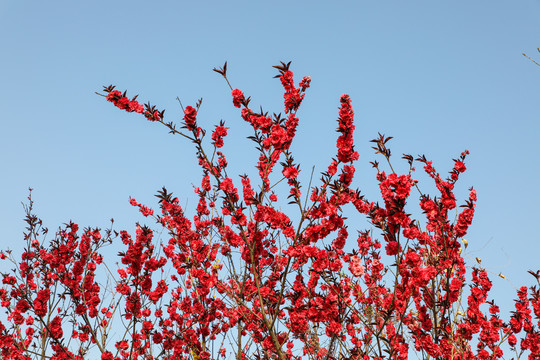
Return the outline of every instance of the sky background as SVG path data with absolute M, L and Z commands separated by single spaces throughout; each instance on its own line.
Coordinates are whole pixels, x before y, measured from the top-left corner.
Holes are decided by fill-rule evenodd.
M 166 110 L 166 120 L 181 119 L 177 96 L 188 106 L 204 98 L 198 121 L 211 128 L 223 118 L 231 129 L 224 148 L 230 163 L 230 173 L 253 173 L 256 156 L 246 136 L 251 133 L 232 104 L 227 83 L 211 69 L 228 61 L 230 83 L 252 97 L 252 105 L 274 113 L 282 111 L 282 91 L 272 66 L 290 60 L 298 82 L 304 74 L 312 76 L 312 85 L 298 114 L 301 121 L 293 150 L 304 171 L 300 178 L 308 179 L 311 166 L 323 171 L 334 155 L 339 98 L 344 92 L 351 95 L 356 115 L 356 148 L 360 153 L 355 183 L 374 201 L 378 200 L 375 172 L 368 163 L 376 158 L 368 143 L 380 132 L 395 138 L 390 142 L 398 169 L 407 169 L 399 159 L 401 153 L 425 154 L 444 175 L 462 151 L 469 148 L 468 171 L 460 178 L 457 195 L 463 201 L 471 185 L 478 190 L 477 213 L 468 237 L 467 258 L 471 266 L 478 255 L 496 283 L 492 295 L 507 309 L 518 285 L 533 283 L 527 270 L 540 268 L 539 203 L 539 101 L 540 67 L 523 57 L 523 51 L 540 61 L 540 0 L 509 1 L 248 1 L 135 1 L 49 2 L 0 0 L 1 87 L 0 172 L 0 248 L 21 249 L 24 226 L 22 204 L 32 186 L 36 212 L 52 231 L 70 219 L 84 226 L 108 227 L 110 217 L 115 219 L 115 228 L 133 231 L 135 222 L 145 220 L 129 203 L 130 196 L 155 208 L 157 191 L 164 185 L 187 203 L 188 212 L 194 208 L 192 187 L 201 179 L 192 144 L 137 115 L 120 111 L 94 93 L 110 83 Z M 496 277 L 501 271 L 509 281 Z M 416 177 L 425 179 L 419 170 Z M 418 208 L 413 202 L 411 212 Z

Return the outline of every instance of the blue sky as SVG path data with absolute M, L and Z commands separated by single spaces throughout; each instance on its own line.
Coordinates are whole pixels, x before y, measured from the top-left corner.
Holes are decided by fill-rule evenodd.
M 180 119 L 177 95 L 186 106 L 204 98 L 199 120 L 211 127 L 223 118 L 231 128 L 226 148 L 233 171 L 252 173 L 255 155 L 249 152 L 248 129 L 231 102 L 230 93 L 224 80 L 210 69 L 228 61 L 230 82 L 252 97 L 252 103 L 274 113 L 282 110 L 282 93 L 272 65 L 289 60 L 298 79 L 309 74 L 313 80 L 299 115 L 301 123 L 293 149 L 303 166 L 305 179 L 313 165 L 322 170 L 335 152 L 337 110 L 341 93 L 350 93 L 356 114 L 356 144 L 361 156 L 357 166 L 356 184 L 377 201 L 375 174 L 368 162 L 376 158 L 368 143 L 380 132 L 394 137 L 391 144 L 397 165 L 401 153 L 426 154 L 442 174 L 452 167 L 452 159 L 468 148 L 471 154 L 457 193 L 463 200 L 469 186 L 477 188 L 479 198 L 475 220 L 468 236 L 470 264 L 478 255 L 496 283 L 492 297 L 509 300 L 516 296 L 513 287 L 533 283 L 526 270 L 540 268 L 539 203 L 539 100 L 540 68 L 521 55 L 523 51 L 540 60 L 540 1 L 393 1 L 241 1 L 80 2 L 68 1 L 42 2 L 0 1 L 0 27 L 2 83 L 0 90 L 1 123 L 0 158 L 3 170 L 0 179 L 0 247 L 18 248 L 24 226 L 21 202 L 26 199 L 28 186 L 35 189 L 36 210 L 51 230 L 71 219 L 81 225 L 106 227 L 110 218 L 116 219 L 116 228 L 133 230 L 135 221 L 145 221 L 128 202 L 130 195 L 152 207 L 157 204 L 154 195 L 163 185 L 184 199 L 193 210 L 192 185 L 200 181 L 192 144 L 137 116 L 120 111 L 93 93 L 110 84 L 166 110 L 167 119 Z M 501 271 L 510 281 L 495 277 Z

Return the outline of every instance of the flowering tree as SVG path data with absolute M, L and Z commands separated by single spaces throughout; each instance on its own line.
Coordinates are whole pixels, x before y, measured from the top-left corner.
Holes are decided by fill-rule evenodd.
M 203 178 L 195 191 L 199 201 L 194 215 L 187 217 L 175 196 L 165 189 L 159 190 L 159 213 L 131 198 L 130 202 L 169 234 L 163 243 L 154 238 L 155 230 L 137 224 L 135 234 L 87 228 L 69 222 L 48 244 L 42 240 L 46 230 L 32 211 L 32 199 L 26 207 L 25 247 L 21 257 L 5 250 L 0 257 L 16 266 L 3 276 L 0 300 L 6 315 L 0 322 L 0 343 L 2 359 L 222 359 L 406 359 L 413 354 L 423 359 L 500 359 L 505 352 L 516 358 L 540 359 L 540 297 L 537 288 L 520 287 L 509 322 L 501 319 L 497 305 L 487 297 L 492 285 L 485 270 L 475 267 L 469 275 L 461 251 L 468 246 L 464 237 L 475 213 L 476 191 L 472 189 L 459 210 L 453 190 L 465 168 L 467 150 L 459 156 L 445 179 L 425 156 L 403 155 L 410 171 L 400 175 L 393 170 L 387 136 L 378 135 L 372 146 L 387 164 L 372 163 L 382 198 L 380 202 L 369 201 L 352 185 L 358 153 L 354 149 L 354 114 L 349 95 L 340 96 L 337 151 L 318 181 L 312 180 L 303 195 L 298 166 L 290 149 L 298 124 L 297 112 L 312 79 L 305 77 L 296 86 L 289 64 L 275 66 L 284 89 L 284 114 L 273 115 L 250 108 L 250 98 L 230 86 L 226 66 L 214 70 L 224 77 L 232 91 L 232 102 L 253 131 L 252 139 L 258 154 L 258 177 L 229 176 L 227 159 L 221 151 L 229 130 L 223 121 L 216 125 L 207 141 L 207 130 L 198 125 L 197 115 L 201 102 L 185 108 L 181 124 L 165 121 L 164 112 L 149 104 L 145 105 L 110 86 L 103 89 L 107 100 L 122 110 L 138 113 L 193 142 Z M 101 252 L 118 236 L 125 249 L 118 254 L 121 264 L 118 269 L 111 269 Z M 414 164 L 420 164 L 437 187 L 436 195 L 424 194 L 414 175 Z M 414 220 L 405 208 L 412 191 L 419 193 L 419 206 L 426 218 Z M 365 217 L 372 228 L 352 233 L 348 215 Z M 278 195 L 289 200 L 288 215 L 278 207 Z M 276 194 L 280 181 L 287 181 L 287 194 Z M 538 282 L 540 272 L 532 273 Z

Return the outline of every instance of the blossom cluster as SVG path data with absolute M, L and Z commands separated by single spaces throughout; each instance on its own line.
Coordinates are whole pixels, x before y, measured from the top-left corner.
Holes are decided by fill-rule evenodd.
M 136 96 L 131 99 L 127 97 L 125 91 L 123 94 L 118 90 L 113 90 L 116 88 L 113 86 L 107 86 L 109 87 L 104 87 L 104 91 L 107 93 L 106 97 L 107 101 L 112 103 L 119 108 L 128 112 L 134 112 L 143 114 L 148 120 L 153 121 L 157 121 L 163 118 L 163 111 L 161 112 L 157 110 L 153 107 L 149 105 L 144 106 L 135 99 L 139 96 Z

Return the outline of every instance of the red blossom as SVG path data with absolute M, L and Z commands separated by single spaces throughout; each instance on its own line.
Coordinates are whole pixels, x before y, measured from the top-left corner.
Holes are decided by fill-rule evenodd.
M 193 128 L 196 122 L 197 110 L 191 106 L 187 106 L 184 111 L 184 121 L 189 128 Z
M 364 267 L 361 263 L 361 258 L 355 255 L 351 258 L 351 262 L 349 264 L 349 269 L 354 276 L 359 277 L 363 275 L 364 273 Z
M 456 161 L 455 164 L 455 169 L 460 173 L 462 173 L 466 171 L 466 168 L 463 162 L 461 161 Z
M 298 172 L 299 173 L 297 168 L 293 166 L 287 166 L 289 167 L 285 167 L 282 172 L 284 177 L 288 179 L 294 179 L 298 176 Z
M 242 103 L 244 100 L 244 95 L 242 91 L 238 89 L 233 89 L 232 91 L 233 101 L 233 105 L 238 108 L 240 108 Z
M 56 316 L 51 322 L 49 325 L 49 330 L 51 338 L 55 339 L 59 339 L 63 337 L 62 321 L 60 317 Z

